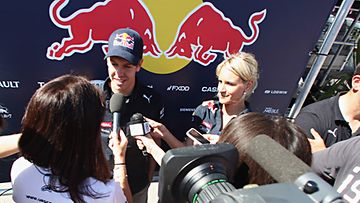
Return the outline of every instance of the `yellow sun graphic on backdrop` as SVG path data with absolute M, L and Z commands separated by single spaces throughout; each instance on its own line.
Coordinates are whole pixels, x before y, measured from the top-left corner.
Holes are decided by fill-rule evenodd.
M 155 22 L 156 39 L 160 47 L 163 52 L 169 48 L 173 42 L 176 37 L 178 27 L 186 15 L 203 2 L 198 0 L 182 0 L 178 1 L 172 0 L 158 0 L 154 1 L 148 0 L 143 0 L 149 10 Z M 187 65 L 190 61 L 185 59 L 177 58 L 167 59 L 163 53 L 159 58 L 155 58 L 150 56 L 145 56 L 144 59 L 143 68 L 148 71 L 153 73 L 160 74 L 168 74 L 173 73 L 181 69 Z

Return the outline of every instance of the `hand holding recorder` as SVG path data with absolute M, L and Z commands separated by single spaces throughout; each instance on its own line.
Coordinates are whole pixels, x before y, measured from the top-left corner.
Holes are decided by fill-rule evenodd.
M 190 128 L 186 133 L 187 136 L 192 140 L 193 140 L 194 144 L 195 145 L 210 144 L 210 141 L 205 138 L 201 133 L 194 128 Z

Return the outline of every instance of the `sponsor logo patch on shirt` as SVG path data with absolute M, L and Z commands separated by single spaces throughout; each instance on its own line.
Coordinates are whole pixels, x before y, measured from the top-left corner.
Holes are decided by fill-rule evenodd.
M 203 120 L 202 125 L 204 125 L 206 128 L 211 129 L 212 125 L 209 123 L 205 121 L 204 122 Z
M 102 128 L 112 128 L 112 122 L 102 122 L 101 125 Z

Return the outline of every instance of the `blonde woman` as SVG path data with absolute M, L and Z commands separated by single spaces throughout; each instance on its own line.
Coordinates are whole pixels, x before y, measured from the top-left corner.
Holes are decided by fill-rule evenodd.
M 217 141 L 221 132 L 230 120 L 237 116 L 251 111 L 247 100 L 253 92 L 257 86 L 259 74 L 258 64 L 253 54 L 241 52 L 232 55 L 217 66 L 216 73 L 218 80 L 218 90 L 217 97 L 213 100 L 206 101 L 197 107 L 192 116 L 192 126 L 200 132 L 206 134 L 206 136 L 213 144 Z M 185 144 L 176 139 L 163 124 L 147 119 L 154 130 L 151 134 L 152 137 L 161 138 L 172 148 L 184 146 Z
M 237 116 L 251 111 L 248 102 L 246 101 L 253 92 L 257 86 L 257 82 L 259 74 L 258 68 L 258 64 L 253 54 L 242 52 L 232 55 L 219 64 L 216 70 L 216 74 L 218 79 L 218 89 L 217 98 L 213 100 L 203 102 L 200 106 L 197 107 L 192 116 L 193 127 L 205 134 L 209 134 L 220 135 L 222 130 L 230 120 Z

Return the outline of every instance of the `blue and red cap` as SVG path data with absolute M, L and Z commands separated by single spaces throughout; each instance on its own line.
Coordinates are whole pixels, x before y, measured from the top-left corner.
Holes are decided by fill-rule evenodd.
M 135 31 L 129 28 L 124 28 L 116 30 L 110 35 L 108 43 L 108 52 L 106 56 L 106 58 L 112 56 L 117 56 L 122 58 L 126 60 L 130 63 L 134 65 L 138 65 L 143 56 L 143 41 L 140 35 Z

